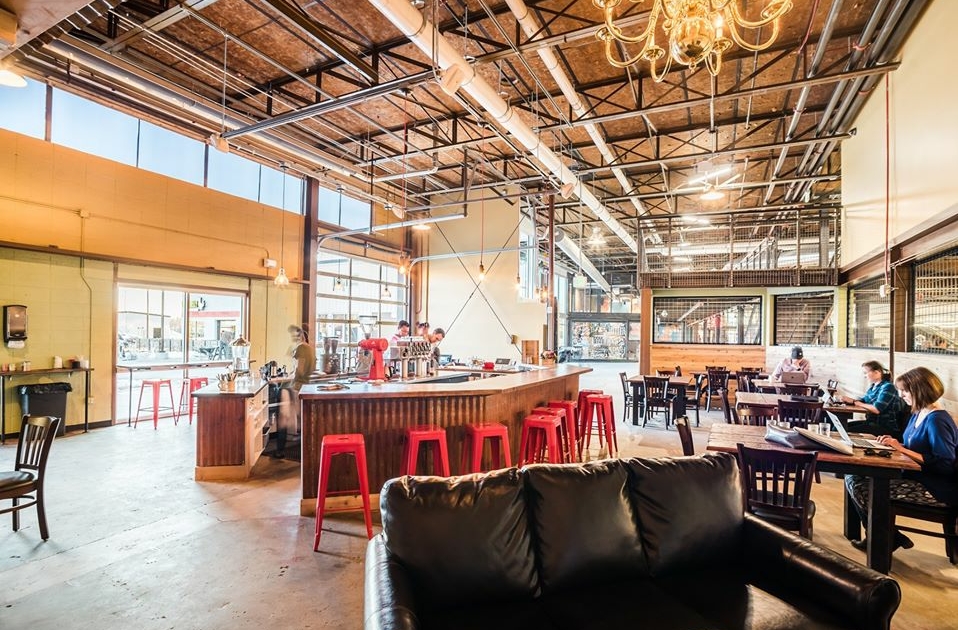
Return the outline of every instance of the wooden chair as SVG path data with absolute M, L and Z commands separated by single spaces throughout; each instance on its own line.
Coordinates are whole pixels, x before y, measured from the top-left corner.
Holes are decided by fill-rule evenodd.
M 737 391 L 744 392 L 752 392 L 754 388 L 750 380 L 755 377 L 750 373 L 738 372 L 736 376 Z
M 806 428 L 810 425 L 818 424 L 821 420 L 823 409 L 823 402 L 800 401 L 796 401 L 785 399 L 779 399 L 778 404 L 778 411 L 779 421 L 788 422 L 793 426 Z
M 951 564 L 958 565 L 958 505 L 953 507 L 928 505 L 892 500 L 892 512 L 896 527 L 900 530 L 945 539 L 945 552 Z M 943 533 L 939 533 L 915 527 L 898 524 L 896 520 L 899 516 L 941 524 Z
M 694 444 L 691 429 L 689 425 L 689 420 L 687 416 L 682 416 L 675 419 L 675 423 L 680 439 L 684 456 L 692 456 L 695 454 L 694 449 Z
M 633 395 L 631 385 L 628 381 L 626 372 L 620 372 L 619 374 L 622 385 L 624 398 L 624 405 L 623 422 L 627 422 L 630 413 L 634 404 L 639 404 L 644 409 L 644 394 L 641 395 L 637 401 Z
M 643 376 L 644 387 L 645 405 L 642 425 L 644 428 L 651 415 L 657 412 L 662 412 L 666 414 L 665 421 L 665 427 L 667 429 L 674 413 L 674 398 L 669 391 L 669 377 L 661 377 Z
M 711 411 L 711 398 L 721 390 L 728 390 L 729 371 L 724 369 L 710 369 L 707 371 L 708 379 L 706 403 L 706 411 Z
M 707 372 L 711 370 L 726 370 L 726 366 L 707 366 L 709 365 L 705 366 L 705 371 Z
M 812 396 L 816 395 L 817 387 L 804 385 L 785 385 L 780 388 L 782 394 L 794 396 Z
M 726 390 L 720 390 L 719 397 L 720 403 L 726 423 L 729 424 L 738 424 L 737 410 L 730 404 Z
M 673 371 L 669 369 L 657 369 L 656 372 L 656 376 L 663 377 L 670 377 L 673 375 Z
M 757 376 L 764 372 L 765 368 L 763 367 L 754 367 L 742 366 L 738 372 L 749 372 L 753 373 Z
M 748 406 L 741 409 L 737 410 L 737 424 L 753 426 L 766 426 L 769 421 L 774 421 L 778 419 L 778 412 L 777 407 Z
M 705 374 L 701 373 L 694 377 L 694 382 L 690 383 L 690 387 L 686 388 L 685 398 L 686 410 L 691 409 L 695 409 L 696 421 L 696 427 L 700 426 L 700 422 L 701 394 L 705 386 L 706 378 Z
M 44 507 L 44 489 L 45 471 L 50 449 L 58 428 L 61 422 L 60 418 L 41 416 L 28 416 L 24 415 L 22 421 L 16 453 L 14 471 L 0 471 L 0 500 L 12 499 L 12 506 L 4 509 L 0 509 L 0 514 L 12 513 L 12 529 L 17 532 L 20 526 L 19 511 L 36 505 L 40 535 L 43 540 L 47 540 L 49 536 Z M 20 503 L 25 498 L 28 502 Z
M 737 444 L 743 496 L 746 510 L 761 519 L 791 531 L 797 531 L 802 536 L 812 541 L 815 504 L 810 499 L 811 484 L 816 470 L 817 452 L 802 453 L 775 449 L 755 449 Z

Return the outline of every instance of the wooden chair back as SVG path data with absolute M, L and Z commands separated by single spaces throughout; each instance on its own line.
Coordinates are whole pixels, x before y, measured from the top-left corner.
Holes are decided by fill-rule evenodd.
M 781 387 L 781 393 L 786 395 L 799 396 L 814 396 L 817 387 L 805 385 L 786 385 Z
M 655 405 L 668 404 L 670 401 L 668 390 L 669 386 L 669 377 L 663 377 L 643 376 L 645 398 L 648 404 Z
M 692 456 L 695 454 L 694 449 L 694 445 L 689 418 L 686 416 L 682 416 L 675 419 L 675 423 L 680 439 L 684 456 Z
M 777 407 L 773 407 L 751 406 L 751 405 L 738 410 L 737 411 L 738 424 L 752 426 L 766 426 L 769 421 L 773 421 L 778 419 L 778 412 Z
M 810 499 L 811 486 L 814 480 L 818 452 L 798 452 L 773 449 L 755 449 L 737 444 L 743 495 L 746 510 L 762 519 L 790 530 L 797 531 L 804 537 L 811 539 L 814 509 Z
M 935 506 L 892 500 L 892 515 L 896 519 L 895 526 L 900 530 L 944 539 L 946 556 L 953 565 L 958 565 L 958 506 Z M 896 521 L 898 516 L 940 524 L 942 528 L 942 534 L 906 524 L 900 524 Z
M 720 389 L 727 390 L 730 371 L 723 369 L 707 369 L 708 381 L 708 387 L 714 394 Z
M 788 422 L 793 426 L 798 426 L 806 429 L 810 424 L 819 424 L 823 410 L 823 402 L 815 402 L 797 401 L 785 399 L 779 399 L 778 404 L 778 419 L 784 422 Z
M 727 424 L 738 424 L 737 415 L 737 411 L 730 403 L 728 397 L 727 390 L 723 389 L 719 389 L 716 394 L 719 398 L 720 404 L 725 420 Z
M 741 392 L 752 392 L 754 388 L 751 381 L 755 377 L 748 373 L 738 372 L 736 376 L 737 390 Z

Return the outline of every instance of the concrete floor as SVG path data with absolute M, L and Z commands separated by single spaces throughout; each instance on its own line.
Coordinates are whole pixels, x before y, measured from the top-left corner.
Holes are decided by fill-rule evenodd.
M 157 430 L 121 426 L 57 439 L 50 459 L 47 501 L 51 540 L 40 542 L 34 510 L 23 511 L 21 531 L 12 534 L 7 515 L 0 517 L 0 629 L 210 629 L 272 626 L 279 628 L 361 628 L 365 533 L 360 516 L 341 514 L 327 517 L 320 554 L 311 551 L 314 520 L 298 516 L 298 464 L 289 461 L 262 459 L 254 470 L 254 478 L 247 483 L 193 482 L 195 434 L 189 424 L 174 426 L 168 421 Z M 893 623 L 896 629 L 958 628 L 958 569 L 946 561 L 942 540 L 914 535 L 915 549 L 896 551 L 892 574 L 903 586 L 903 603 Z M 828 476 L 812 492 L 818 507 L 815 523 L 816 541 L 859 562 L 865 558 L 841 536 L 842 482 Z M 656 428 L 640 430 L 618 423 L 622 455 L 662 456 L 681 453 L 677 433 Z M 593 364 L 595 371 L 582 379 L 581 386 L 619 393 L 618 372 L 631 366 Z M 710 422 L 721 421 L 719 412 L 702 415 L 702 427 L 693 431 L 697 450 L 704 449 Z M 16 445 L 10 441 L 0 448 L 0 469 L 11 468 Z

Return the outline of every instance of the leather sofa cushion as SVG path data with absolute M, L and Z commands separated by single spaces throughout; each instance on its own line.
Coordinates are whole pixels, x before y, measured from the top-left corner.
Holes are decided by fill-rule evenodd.
M 698 457 L 624 460 L 630 474 L 630 491 L 651 575 L 658 576 L 719 562 L 731 562 L 740 548 L 740 539 L 744 513 L 737 465 L 735 455 L 723 453 L 709 453 Z
M 384 538 L 387 549 L 408 571 L 417 594 L 429 606 L 455 606 L 478 602 L 487 603 L 533 599 L 539 589 L 524 498 L 523 483 L 516 468 L 484 474 L 448 478 L 430 477 L 403 477 L 386 481 L 380 496 Z
M 527 500 L 531 516 L 534 543 L 537 552 L 540 579 L 544 593 L 580 585 L 647 577 L 646 562 L 628 493 L 628 472 L 620 460 L 606 460 L 579 465 L 536 465 L 525 468 L 522 472 L 526 479 Z

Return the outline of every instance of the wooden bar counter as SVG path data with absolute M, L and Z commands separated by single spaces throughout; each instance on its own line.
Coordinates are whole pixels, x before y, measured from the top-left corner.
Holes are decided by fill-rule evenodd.
M 256 380 L 250 384 L 237 385 L 233 391 L 221 391 L 216 383 L 199 389 L 191 394 L 196 399 L 197 415 L 195 480 L 238 480 L 248 478 L 264 447 L 264 428 L 268 422 L 267 405 L 267 382 Z
M 579 376 L 592 370 L 586 367 L 561 365 L 555 367 L 461 383 L 386 383 L 379 385 L 356 383 L 343 390 L 325 392 L 322 385 L 306 385 L 300 393 L 302 408 L 302 515 L 315 515 L 321 440 L 326 434 L 361 433 L 365 438 L 370 491 L 377 494 L 386 480 L 399 475 L 404 428 L 419 425 L 435 425 L 446 429 L 452 474 L 461 473 L 461 449 L 465 425 L 483 422 L 499 422 L 508 426 L 513 463 L 517 457 L 522 419 L 535 407 L 552 400 L 575 399 L 579 389 Z M 353 458 L 337 457 L 334 461 L 329 486 L 330 491 L 355 489 L 358 485 Z

